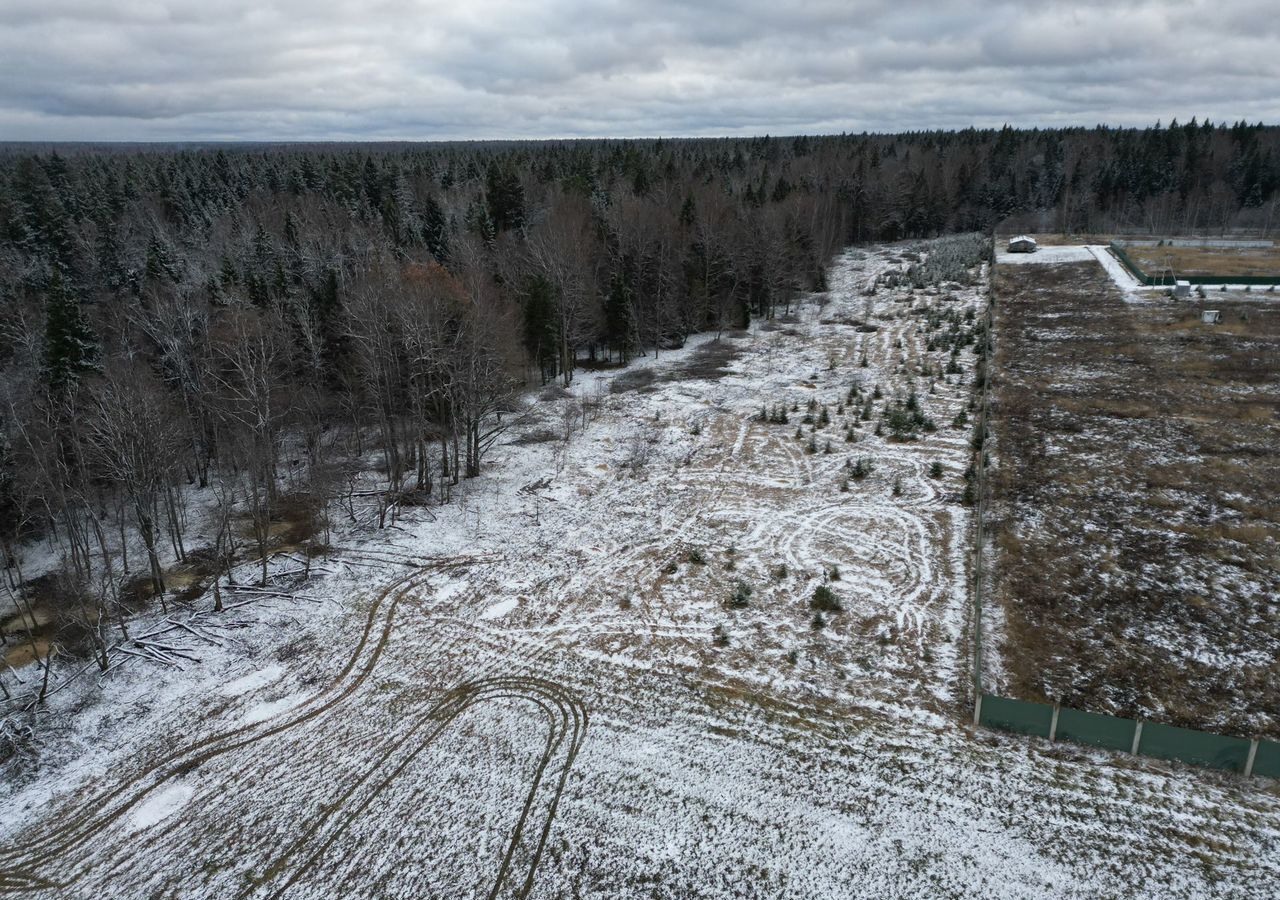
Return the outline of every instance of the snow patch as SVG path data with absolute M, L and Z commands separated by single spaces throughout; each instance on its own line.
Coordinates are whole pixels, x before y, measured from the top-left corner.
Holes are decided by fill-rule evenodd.
M 178 782 L 166 785 L 141 802 L 129 813 L 127 826 L 130 831 L 142 830 L 157 824 L 175 813 L 191 799 L 195 792 L 194 786 Z
M 298 706 L 303 700 L 299 697 L 286 697 L 277 700 L 260 703 L 250 708 L 242 717 L 242 721 L 246 724 L 253 724 L 264 721 Z
M 517 598 L 508 598 L 492 605 L 483 611 L 478 617 L 483 620 L 488 620 L 502 618 L 512 611 L 518 604 Z
M 272 683 L 280 678 L 284 672 L 284 667 L 277 663 L 273 663 L 263 668 L 236 679 L 221 686 L 220 692 L 227 696 L 238 696 L 255 690 Z

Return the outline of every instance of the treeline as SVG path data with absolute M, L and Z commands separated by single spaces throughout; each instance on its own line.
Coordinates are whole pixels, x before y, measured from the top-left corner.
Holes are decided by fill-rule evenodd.
M 844 244 L 1016 227 L 1073 231 L 1270 228 L 1280 182 L 1280 128 L 1192 123 L 1147 129 L 1003 130 L 796 138 L 392 145 L 0 148 L 0 540 L 8 590 L 22 603 L 21 547 L 45 535 L 64 557 L 59 583 L 105 666 L 108 626 L 126 630 L 122 593 L 143 568 L 146 592 L 165 598 L 165 560 L 198 558 L 214 574 L 231 564 L 245 516 L 263 566 L 281 516 L 307 514 L 323 529 L 341 496 L 354 515 L 355 472 L 369 452 L 380 454 L 382 517 L 410 496 L 445 500 L 459 479 L 480 474 L 486 451 L 510 422 L 520 385 L 558 380 L 568 384 L 582 365 L 607 365 L 680 344 L 694 331 L 740 327 L 785 307 L 800 293 L 822 289 L 830 255 Z M 201 547 L 188 547 L 194 497 L 199 496 Z

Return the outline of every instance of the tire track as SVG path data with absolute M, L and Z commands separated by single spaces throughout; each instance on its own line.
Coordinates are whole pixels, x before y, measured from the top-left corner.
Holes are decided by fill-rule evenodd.
M 388 645 L 400 600 L 436 573 L 469 566 L 480 560 L 475 557 L 451 557 L 432 562 L 389 583 L 374 598 L 354 651 L 340 672 L 328 686 L 278 720 L 269 719 L 245 725 L 181 747 L 112 788 L 86 801 L 64 823 L 35 839 L 0 850 L 0 893 L 69 887 L 75 881 L 59 882 L 36 875 L 34 870 L 79 847 L 111 825 L 152 792 L 174 777 L 186 774 L 208 760 L 289 730 L 332 710 L 349 697 L 367 680 Z
M 540 678 L 504 676 L 465 682 L 448 691 L 404 734 L 387 746 L 384 753 L 291 845 L 270 864 L 262 880 L 239 896 L 246 898 L 257 896 L 288 868 L 292 874 L 266 897 L 277 900 L 326 857 L 333 845 L 417 757 L 433 745 L 460 715 L 480 704 L 496 700 L 513 699 L 531 702 L 543 712 L 548 725 L 544 746 L 520 814 L 509 839 L 493 885 L 487 895 L 492 900 L 504 894 L 523 899 L 529 895 L 568 775 L 584 738 L 589 716 L 578 698 L 561 685 Z M 527 870 L 518 885 L 510 881 L 513 860 L 526 837 L 526 828 L 535 805 L 547 807 L 540 827 L 528 841 L 534 845 L 525 855 L 529 858 Z M 380 779 L 373 781 L 403 747 L 425 730 L 417 744 Z M 561 754 L 554 782 L 540 802 L 545 774 Z M 288 863 L 311 845 L 312 849 L 304 862 L 291 867 Z M 371 786 L 361 797 L 356 796 L 365 785 Z

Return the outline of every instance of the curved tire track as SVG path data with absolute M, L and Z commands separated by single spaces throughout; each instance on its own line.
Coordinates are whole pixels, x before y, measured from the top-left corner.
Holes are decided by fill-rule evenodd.
M 282 717 L 245 725 L 184 746 L 168 754 L 121 783 L 83 803 L 66 821 L 34 840 L 0 849 L 0 893 L 69 887 L 75 879 L 60 883 L 37 875 L 33 869 L 47 867 L 51 861 L 80 846 L 116 821 L 154 790 L 176 776 L 183 775 L 212 758 L 236 750 L 295 727 L 328 712 L 350 697 L 367 679 L 388 645 L 399 601 L 436 572 L 469 566 L 477 559 L 453 557 L 434 562 L 389 583 L 375 597 L 356 645 L 344 667 L 328 686 Z
M 526 898 L 532 890 L 534 879 L 568 775 L 584 738 L 589 716 L 578 698 L 559 684 L 539 678 L 506 676 L 466 682 L 449 690 L 404 734 L 388 745 L 378 759 L 291 845 L 269 865 L 264 877 L 240 897 L 262 896 L 286 870 L 292 873 L 265 897 L 281 899 L 304 874 L 313 870 L 346 831 L 422 752 L 431 747 L 459 716 L 477 705 L 496 700 L 513 699 L 534 703 L 545 716 L 548 727 L 542 751 L 518 818 L 510 837 L 487 898 L 505 897 Z M 522 847 L 529 861 L 523 876 L 513 875 L 513 863 Z M 527 827 L 537 808 L 546 808 L 540 825 L 530 833 Z M 309 848 L 306 860 L 295 864 L 290 862 Z M 396 762 L 396 754 L 407 745 L 412 749 Z M 548 770 L 552 772 L 550 785 L 544 786 Z

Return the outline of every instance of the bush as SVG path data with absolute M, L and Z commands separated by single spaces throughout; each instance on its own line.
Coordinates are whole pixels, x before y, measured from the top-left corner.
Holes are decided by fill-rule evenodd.
M 944 470 L 940 461 L 934 461 L 929 468 L 929 476 L 936 479 L 942 478 L 944 474 Z
M 726 647 L 730 644 L 728 633 L 723 625 L 717 625 L 713 631 L 714 639 L 714 644 L 719 647 Z
M 827 625 L 826 620 L 821 612 L 816 612 L 811 619 L 811 627 L 815 630 L 821 630 Z
M 752 588 L 747 584 L 743 582 L 738 582 L 735 587 L 729 601 L 729 606 L 736 609 L 747 608 L 752 592 Z
M 703 551 L 699 548 L 692 548 L 688 550 L 686 559 L 689 563 L 696 564 L 705 564 L 705 557 Z
M 810 606 L 820 612 L 839 612 L 843 610 L 838 598 L 828 585 L 822 584 L 817 587 L 812 596 Z

